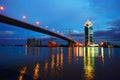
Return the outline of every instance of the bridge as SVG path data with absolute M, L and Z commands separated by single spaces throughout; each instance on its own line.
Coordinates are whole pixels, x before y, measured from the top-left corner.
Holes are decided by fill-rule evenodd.
M 68 45 L 70 46 L 74 45 L 72 44 L 76 42 L 75 41 L 67 37 L 61 35 L 48 30 L 42 28 L 28 23 L 20 21 L 10 17 L 0 14 L 0 22 L 3 23 L 11 25 L 18 27 L 23 28 L 34 31 L 38 32 L 52 36 L 62 39 L 68 41 Z

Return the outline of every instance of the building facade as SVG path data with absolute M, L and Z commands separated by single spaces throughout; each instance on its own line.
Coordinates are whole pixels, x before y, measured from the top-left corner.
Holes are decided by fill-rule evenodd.
M 28 47 L 41 46 L 41 40 L 33 38 L 29 38 L 28 40 L 27 38 L 27 45 Z
M 89 45 L 93 44 L 93 24 L 89 21 L 87 21 L 84 25 L 84 42 L 85 46 L 91 46 Z

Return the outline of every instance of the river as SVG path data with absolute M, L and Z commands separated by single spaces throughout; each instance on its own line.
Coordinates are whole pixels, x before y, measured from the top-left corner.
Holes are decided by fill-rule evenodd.
M 113 48 L 95 47 L 56 47 L 52 48 L 46 47 L 23 47 L 7 46 L 5 47 L 0 47 L 0 80 L 120 80 L 120 48 Z

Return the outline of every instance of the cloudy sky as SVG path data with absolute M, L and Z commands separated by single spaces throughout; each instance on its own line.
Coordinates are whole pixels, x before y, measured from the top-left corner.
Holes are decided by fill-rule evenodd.
M 0 14 L 6 15 L 19 20 L 30 23 L 31 24 L 36 25 L 35 22 L 38 21 L 41 23 L 38 25 L 37 26 L 44 28 L 45 28 L 52 31 L 54 29 L 55 32 L 60 32 L 66 35 L 68 34 L 68 30 L 70 29 L 73 35 L 76 36 L 82 36 L 83 32 L 84 32 L 84 28 L 83 26 L 86 21 L 89 20 L 93 23 L 94 27 L 94 34 L 96 38 L 104 38 L 106 39 L 120 41 L 119 34 L 120 36 L 120 4 L 119 6 L 120 0 L 77 0 L 0 0 L 0 6 L 4 6 L 4 10 L 2 11 L 0 11 Z M 1 23 L 0 24 L 0 38 L 22 38 L 35 37 L 39 37 L 48 36 L 46 35 L 35 32 L 19 28 Z M 24 19 L 23 21 L 22 17 L 24 14 L 26 17 L 25 21 Z

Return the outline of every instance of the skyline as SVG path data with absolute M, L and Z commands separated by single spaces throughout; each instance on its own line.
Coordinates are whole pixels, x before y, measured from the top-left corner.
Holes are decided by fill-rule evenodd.
M 40 0 L 33 1 L 31 0 L 27 1 L 29 0 L 23 1 L 25 0 L 18 1 L 13 0 L 9 1 L 2 1 L 0 2 L 0 6 L 4 6 L 4 10 L 2 11 L 0 11 L 0 14 L 3 14 L 22 21 L 27 22 L 31 24 L 37 25 L 36 22 L 39 23 L 38 26 L 45 28 L 49 30 L 53 30 L 53 28 L 55 32 L 59 32 L 63 33 L 66 37 L 68 35 L 68 31 L 70 28 L 72 36 L 76 36 L 80 37 L 83 36 L 84 32 L 84 23 L 88 20 L 89 20 L 93 23 L 94 29 L 94 36 L 100 38 L 101 38 L 112 41 L 112 40 L 119 41 L 120 41 L 119 35 L 120 33 L 120 17 L 119 15 L 120 11 L 119 0 L 110 0 L 109 3 L 110 4 L 107 4 L 108 2 L 104 0 L 103 0 L 99 2 L 96 0 L 92 0 L 90 1 L 86 0 L 82 1 L 74 0 L 64 0 L 56 0 L 58 1 L 53 0 L 49 1 L 45 0 L 44 1 Z M 0 37 L 1 39 L 10 38 L 20 38 L 39 37 L 49 37 L 49 36 L 35 32 L 23 29 L 0 23 L 1 28 L 0 29 Z M 26 19 L 22 19 L 22 16 L 26 16 Z

